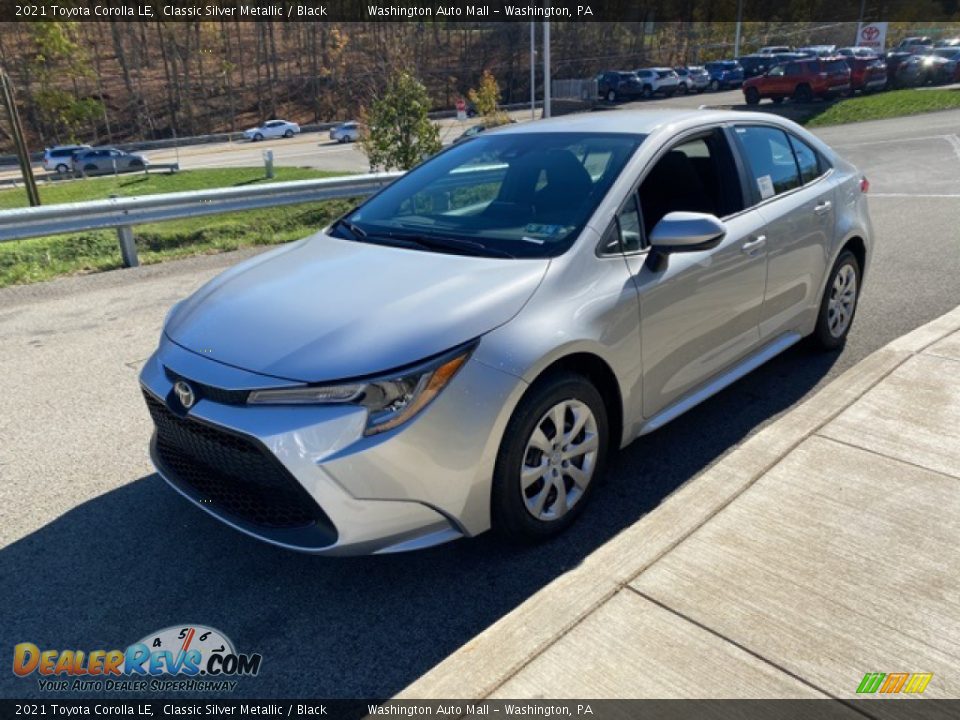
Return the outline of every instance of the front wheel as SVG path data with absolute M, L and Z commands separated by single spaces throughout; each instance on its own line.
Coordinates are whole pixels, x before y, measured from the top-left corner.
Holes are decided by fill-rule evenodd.
M 715 92 L 720 90 L 720 84 L 718 80 L 714 79 L 713 81 L 712 79 L 709 86 L 711 90 Z
M 686 84 L 680 84 L 677 89 L 677 93 L 681 95 L 686 95 L 688 92 L 688 88 Z
M 69 171 L 69 167 L 65 164 L 62 163 L 57 165 L 55 169 L 58 174 L 65 174 Z
M 606 407 L 597 389 L 581 375 L 565 372 L 546 377 L 534 385 L 518 406 L 505 431 L 494 471 L 491 500 L 492 524 L 497 533 L 513 542 L 544 540 L 557 535 L 568 527 L 582 511 L 597 480 L 602 473 L 609 440 L 609 433 Z
M 793 97 L 796 103 L 811 103 L 813 100 L 813 92 L 809 85 L 800 85 L 795 90 Z
M 289 129 L 284 132 L 283 137 L 288 139 L 293 137 L 294 133 L 292 130 Z
M 855 315 L 859 294 L 861 271 L 860 264 L 852 252 L 845 249 L 838 258 L 832 270 L 822 299 L 816 327 L 811 340 L 823 350 L 836 350 L 844 345 Z
M 616 93 L 613 89 L 609 90 L 607 94 L 607 98 L 608 102 L 612 103 L 616 101 L 617 97 Z
M 652 87 L 648 85 L 644 85 L 642 89 L 642 97 L 646 99 L 650 99 L 653 95 L 653 91 Z
M 755 105 L 759 104 L 761 98 L 758 90 L 753 87 L 748 87 L 745 92 L 745 100 L 748 105 Z
M 254 141 L 261 141 L 265 138 L 264 137 L 262 133 L 256 133 L 253 138 Z

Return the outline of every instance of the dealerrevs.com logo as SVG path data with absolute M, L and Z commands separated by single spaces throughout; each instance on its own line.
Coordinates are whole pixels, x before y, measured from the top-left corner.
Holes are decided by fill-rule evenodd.
M 240 677 L 256 676 L 260 671 L 262 656 L 257 653 L 248 654 L 238 653 L 230 639 L 218 630 L 200 625 L 172 626 L 151 634 L 122 650 L 72 650 L 42 649 L 34 643 L 24 642 L 14 646 L 13 673 L 24 678 L 36 676 L 41 691 L 108 691 L 129 692 L 212 691 L 221 692 L 234 690 Z

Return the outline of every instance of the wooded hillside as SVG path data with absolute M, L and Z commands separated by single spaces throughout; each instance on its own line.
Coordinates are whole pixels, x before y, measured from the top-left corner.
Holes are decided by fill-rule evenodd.
M 13 79 L 31 149 L 71 140 L 101 143 L 240 130 L 275 116 L 306 123 L 348 119 L 377 96 L 387 76 L 397 68 L 408 69 L 425 83 L 436 108 L 451 108 L 456 98 L 476 86 L 483 70 L 490 70 L 499 82 L 504 104 L 529 99 L 529 25 L 525 23 L 454 23 L 442 21 L 410 22 L 327 23 L 231 20 L 186 22 L 84 22 L 0 23 L 0 60 Z M 556 23 L 552 25 L 553 78 L 590 77 L 602 70 L 698 61 L 730 55 L 733 39 L 733 23 Z M 855 32 L 851 24 L 746 23 L 745 51 L 767 42 L 833 42 L 849 45 Z M 4 122 L 0 122 L 0 146 L 11 148 Z

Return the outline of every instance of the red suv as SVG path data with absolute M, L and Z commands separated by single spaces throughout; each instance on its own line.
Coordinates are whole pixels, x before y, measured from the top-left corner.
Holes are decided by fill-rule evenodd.
M 860 91 L 865 94 L 872 91 L 883 89 L 887 83 L 887 67 L 885 62 L 877 56 L 845 56 L 845 60 L 851 72 L 850 85 L 850 94 Z
M 811 58 L 787 62 L 771 68 L 766 74 L 749 79 L 742 85 L 746 102 L 751 105 L 759 103 L 762 98 L 769 98 L 776 104 L 788 96 L 799 102 L 810 102 L 816 97 L 827 97 L 833 95 L 848 93 L 851 87 L 851 72 L 843 57 L 830 57 L 826 58 Z

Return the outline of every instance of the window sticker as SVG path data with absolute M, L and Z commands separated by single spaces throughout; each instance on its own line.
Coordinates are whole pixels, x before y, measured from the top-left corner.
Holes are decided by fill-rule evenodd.
M 764 175 L 756 179 L 757 183 L 762 199 L 766 199 L 775 195 L 774 186 L 770 175 Z

